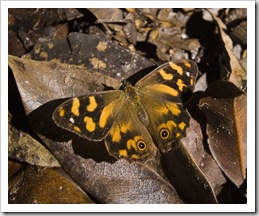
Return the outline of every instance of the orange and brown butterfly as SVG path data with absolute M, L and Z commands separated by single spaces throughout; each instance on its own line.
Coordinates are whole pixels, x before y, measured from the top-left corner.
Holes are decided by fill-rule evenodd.
M 192 60 L 179 60 L 175 62 L 168 62 L 160 66 L 138 81 L 135 86 L 128 85 L 122 90 L 112 90 L 94 93 L 69 99 L 56 108 L 53 114 L 53 120 L 59 126 L 89 140 L 96 141 L 104 140 L 108 153 L 118 159 L 123 157 L 130 161 L 140 160 L 141 161 L 146 160 L 155 156 L 157 150 L 156 145 L 162 153 L 171 150 L 171 143 L 180 139 L 185 136 L 186 129 L 189 125 L 190 117 L 182 104 L 182 92 L 188 89 L 193 90 L 198 71 L 197 65 Z

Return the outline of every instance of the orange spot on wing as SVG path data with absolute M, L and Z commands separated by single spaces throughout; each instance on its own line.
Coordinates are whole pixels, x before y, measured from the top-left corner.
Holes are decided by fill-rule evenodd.
M 75 126 L 73 126 L 73 130 L 74 130 L 79 133 L 81 133 L 81 131 L 79 127 Z
M 181 111 L 176 103 L 172 102 L 168 102 L 167 101 L 166 106 L 170 111 L 173 115 L 178 116 L 181 112 Z
M 178 79 L 176 83 L 178 86 L 180 91 L 184 90 L 183 89 L 183 87 L 187 87 L 183 82 L 181 79 Z
M 160 75 L 164 78 L 162 79 L 168 80 L 172 80 L 173 78 L 173 74 L 169 73 L 167 73 L 162 69 L 160 70 L 159 71 Z
M 77 116 L 79 116 L 79 110 L 80 102 L 78 98 L 74 98 L 73 101 L 71 109 L 71 113 L 72 113 Z
M 101 115 L 99 121 L 99 125 L 102 129 L 103 128 L 106 126 L 108 118 L 110 117 L 112 112 L 116 107 L 116 102 L 112 102 L 110 103 L 106 106 L 103 109 L 101 113 Z
M 119 150 L 119 155 L 125 157 L 129 156 L 128 155 L 127 150 L 123 149 L 124 150 Z
M 170 65 L 172 69 L 176 70 L 178 74 L 179 73 L 181 76 L 183 73 L 183 68 L 179 66 L 172 62 L 169 62 L 169 66 Z
M 189 68 L 191 67 L 190 63 L 186 61 L 185 63 L 184 61 L 184 65 Z
M 60 106 L 59 111 L 59 115 L 60 117 L 64 117 L 65 113 L 65 111 L 62 106 L 61 108 Z
M 181 130 L 185 130 L 184 129 L 186 125 L 184 122 L 182 122 L 178 125 Z
M 175 97 L 177 97 L 179 93 L 178 92 L 178 91 L 166 85 L 162 84 L 157 84 L 152 86 L 152 90 L 154 90 L 158 92 L 169 94 Z
M 110 130 L 110 134 L 112 138 L 112 142 L 118 142 L 116 143 L 120 142 L 121 138 L 121 133 L 120 128 L 117 124 L 116 126 L 113 126 Z
M 86 124 L 86 130 L 90 132 L 93 132 L 95 130 L 96 126 L 95 122 L 92 121 L 94 120 L 90 117 L 86 116 L 84 117 L 84 121 Z
M 94 96 L 90 96 L 89 99 L 89 104 L 86 108 L 87 111 L 89 112 L 93 112 L 97 107 L 97 103 Z

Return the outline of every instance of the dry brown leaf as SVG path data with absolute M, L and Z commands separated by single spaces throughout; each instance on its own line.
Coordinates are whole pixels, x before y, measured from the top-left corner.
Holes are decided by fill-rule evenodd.
M 83 14 L 79 12 L 79 10 L 71 8 L 68 9 L 64 8 L 10 8 L 8 11 L 8 37 L 10 38 L 8 41 L 8 54 L 13 55 L 21 56 L 26 53 L 30 51 L 33 46 L 40 40 L 44 38 L 48 38 L 64 39 L 67 37 L 68 29 L 68 20 L 72 21 L 71 20 L 79 18 L 83 16 Z
M 214 158 L 223 171 L 233 183 L 239 187 L 243 183 L 246 176 L 246 150 L 247 142 L 246 138 L 247 134 L 246 126 L 247 122 L 246 111 L 246 96 L 243 92 L 236 88 L 236 86 L 231 83 L 223 81 L 217 81 L 212 83 L 205 92 L 203 97 L 200 101 L 200 106 L 205 115 L 207 120 L 207 130 L 209 147 Z
M 8 157 L 11 159 L 21 162 L 25 162 L 34 165 L 36 165 L 44 167 L 58 167 L 60 166 L 58 162 L 54 156 L 40 143 L 35 139 L 28 133 L 21 130 L 16 129 L 13 125 L 9 116 L 8 127 Z
M 238 137 L 238 141 L 240 145 L 238 146 L 239 148 L 240 162 L 241 170 L 243 178 L 244 179 L 246 178 L 247 158 L 247 98 L 245 94 L 239 96 L 234 98 L 233 104 L 235 119 L 236 126 L 236 130 L 238 131 L 237 135 Z
M 22 164 L 8 159 L 8 179 L 17 173 L 23 166 Z
M 55 155 L 59 160 L 63 167 L 70 175 L 82 188 L 93 196 L 102 203 L 140 203 L 152 204 L 165 203 L 183 203 L 172 186 L 152 170 L 138 163 L 133 162 L 131 164 L 122 159 L 113 164 L 107 163 L 106 162 L 98 163 L 91 159 L 85 159 L 77 155 L 75 155 L 71 146 L 71 142 L 65 143 L 59 143 L 49 143 L 48 146 L 53 149 Z
M 89 8 L 88 10 L 92 13 L 97 17 L 97 21 L 98 23 L 102 23 L 105 26 L 109 26 L 105 28 L 110 32 L 108 28 L 108 27 L 115 31 L 121 31 L 122 29 L 122 25 L 114 24 L 123 21 L 123 12 L 121 9 L 115 8 Z
M 67 40 L 52 40 L 41 42 L 37 44 L 29 55 L 26 55 L 26 57 L 36 60 L 45 61 L 58 60 L 59 62 L 83 66 L 91 70 L 97 71 L 107 76 L 112 77 L 120 81 L 122 81 L 139 71 L 149 67 L 154 66 L 153 62 L 145 58 L 137 53 L 132 53 L 130 50 L 118 45 L 118 44 L 107 39 L 107 37 L 103 35 L 86 34 L 73 32 L 68 35 Z M 100 50 L 100 43 L 106 44 L 107 48 L 103 50 Z
M 75 184 L 64 171 L 57 169 L 38 168 L 31 166 L 27 166 L 15 176 L 9 180 L 9 204 L 90 204 L 94 203 L 79 186 Z
M 210 154 L 207 153 L 204 147 L 203 142 L 203 137 L 201 129 L 199 124 L 193 119 L 191 119 L 190 124 L 190 128 L 187 129 L 187 135 L 186 137 L 182 139 L 182 144 L 186 149 L 194 162 L 205 176 L 211 187 L 216 196 L 217 196 L 222 188 L 222 185 L 227 182 L 224 176 L 216 162 L 214 161 Z

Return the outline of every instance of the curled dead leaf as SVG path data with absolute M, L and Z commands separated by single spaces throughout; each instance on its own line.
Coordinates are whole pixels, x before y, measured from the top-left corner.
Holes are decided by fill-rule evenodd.
M 214 158 L 223 171 L 234 184 L 239 187 L 243 183 L 246 176 L 246 163 L 247 155 L 246 151 L 247 147 L 247 120 L 246 111 L 247 113 L 246 97 L 245 93 L 240 90 L 231 83 L 224 81 L 217 81 L 212 83 L 205 92 L 202 99 L 200 101 L 200 107 L 206 116 L 207 122 L 207 129 L 209 148 Z

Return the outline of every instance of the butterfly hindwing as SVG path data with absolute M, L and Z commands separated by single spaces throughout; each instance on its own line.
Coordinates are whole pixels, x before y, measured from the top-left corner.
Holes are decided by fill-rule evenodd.
M 149 133 L 146 128 L 139 119 L 135 111 L 130 102 L 126 102 L 120 111 L 109 132 L 105 140 L 105 144 L 110 154 L 117 158 L 122 157 L 126 157 L 129 161 L 134 160 L 146 160 L 150 158 L 154 157 L 157 149 Z
M 178 139 L 181 139 L 185 134 L 186 129 L 189 125 L 190 118 L 188 114 L 185 110 L 182 104 L 182 92 L 187 89 L 193 90 L 195 80 L 198 73 L 198 69 L 195 63 L 189 60 L 181 60 L 176 62 L 169 62 L 159 67 L 140 80 L 136 85 L 141 96 L 141 101 L 149 117 L 149 125 L 148 127 L 155 142 L 159 147 L 162 152 L 168 152 L 171 148 L 171 142 Z

